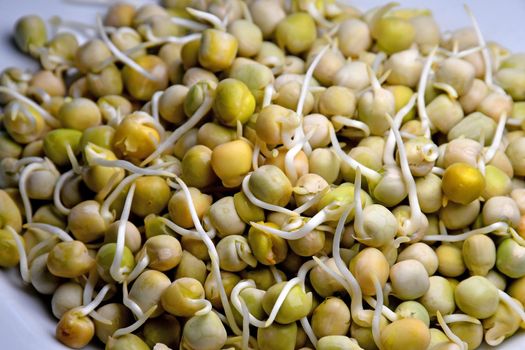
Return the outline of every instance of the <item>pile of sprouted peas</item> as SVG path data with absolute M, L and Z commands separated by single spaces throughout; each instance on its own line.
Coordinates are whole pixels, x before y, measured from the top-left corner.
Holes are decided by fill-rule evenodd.
M 16 21 L 13 39 L 19 49 L 39 61 L 41 68 L 33 73 L 12 66 L 0 73 L 0 266 L 19 267 L 23 281 L 51 299 L 52 314 L 57 318 L 56 339 L 72 348 L 81 348 L 92 342 L 104 343 L 107 350 L 179 349 L 184 350 L 292 350 L 296 349 L 473 350 L 485 342 L 496 347 L 525 325 L 525 54 L 512 54 L 496 43 L 486 42 L 472 12 L 466 7 L 471 26 L 442 34 L 429 9 L 401 9 L 392 3 L 364 12 L 334 1 L 294 0 L 164 0 L 162 4 L 135 5 L 108 1 L 108 9 L 94 24 L 56 17 L 46 21 L 32 14 Z

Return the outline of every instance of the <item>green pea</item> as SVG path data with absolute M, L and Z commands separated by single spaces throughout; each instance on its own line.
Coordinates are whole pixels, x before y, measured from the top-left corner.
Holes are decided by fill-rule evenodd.
M 116 338 L 110 337 L 109 338 L 106 344 L 105 350 L 150 350 L 149 346 L 139 337 L 135 335 L 130 333 L 131 334 L 126 334 Z
M 283 206 L 287 205 L 291 198 L 292 193 L 292 189 L 290 181 L 286 175 L 277 167 L 272 165 L 264 165 L 253 172 L 249 180 L 248 185 L 254 196 L 263 201 L 274 205 Z
M 138 100 L 145 101 L 150 100 L 154 93 L 158 91 L 165 90 L 168 86 L 168 67 L 160 58 L 154 55 L 148 55 L 139 57 L 134 61 L 157 79 L 152 80 L 126 65 L 122 71 L 122 78 L 126 89 L 132 97 Z
M 410 22 L 404 19 L 395 17 L 385 17 L 378 20 L 373 29 L 372 34 L 376 39 L 379 47 L 388 54 L 396 53 L 397 52 L 408 49 L 414 41 L 416 35 L 414 27 Z
M 15 42 L 20 50 L 25 53 L 29 53 L 33 56 L 38 57 L 37 49 L 44 46 L 47 41 L 47 32 L 45 22 L 38 15 L 30 15 L 19 18 L 15 25 L 15 32 L 14 36 Z
M 457 306 L 465 313 L 478 319 L 484 319 L 493 315 L 497 310 L 499 299 L 497 288 L 484 277 L 478 276 L 472 276 L 460 282 L 456 288 L 454 293 Z
M 50 158 L 57 166 L 64 166 L 70 163 L 67 153 L 67 146 L 69 145 L 73 151 L 74 154 L 78 154 L 80 142 L 82 135 L 81 131 L 70 129 L 55 129 L 46 134 L 44 141 L 44 150 L 46 157 Z
M 248 233 L 248 240 L 254 256 L 259 262 L 265 265 L 275 265 L 285 260 L 288 254 L 288 245 L 284 239 L 276 235 L 259 230 L 253 227 L 251 227 Z M 265 225 L 276 229 L 278 226 L 272 223 L 267 223 L 259 222 Z
M 78 277 L 85 274 L 95 265 L 95 261 L 89 254 L 87 247 L 80 241 L 59 242 L 50 252 L 47 259 L 47 266 L 50 272 L 57 277 L 72 278 Z
M 199 188 L 203 188 L 212 185 L 217 179 L 217 177 L 213 171 L 211 164 L 212 150 L 205 146 L 201 145 L 196 145 L 189 149 L 185 154 L 182 160 L 182 178 L 188 186 Z
M 254 97 L 246 85 L 241 81 L 235 79 L 229 78 L 221 81 L 217 86 L 215 99 L 213 103 L 213 109 L 219 122 L 227 126 L 233 127 L 237 125 L 237 122 L 246 123 L 253 113 L 255 109 L 255 99 Z
M 121 95 L 123 90 L 123 85 L 122 76 L 120 70 L 113 64 L 106 67 L 97 73 L 91 72 L 87 74 L 87 85 L 90 92 L 94 97 L 102 97 L 108 95 Z
M 289 15 L 278 24 L 275 30 L 275 36 L 277 44 L 283 49 L 285 49 L 291 53 L 297 55 L 306 51 L 311 48 L 317 36 L 315 23 L 312 17 L 308 13 L 302 12 L 298 12 Z
M 351 317 L 349 308 L 343 300 L 335 297 L 325 299 L 319 306 L 314 309 L 312 317 L 312 328 L 315 335 L 319 338 L 332 335 L 343 335 L 347 334 L 350 327 Z
M 97 309 L 97 313 L 106 319 L 111 321 L 111 325 L 95 320 L 94 319 L 95 327 L 95 333 L 97 337 L 102 343 L 106 344 L 111 336 L 117 329 L 126 327 L 132 323 L 133 317 L 130 310 L 122 304 L 116 303 L 111 303 L 103 306 Z
M 294 350 L 295 348 L 298 329 L 296 323 L 292 323 L 283 325 L 276 323 L 271 324 L 269 327 L 264 328 L 260 327 L 257 331 L 257 344 L 260 350 Z
M 203 67 L 213 72 L 224 70 L 231 66 L 236 56 L 238 48 L 238 42 L 234 35 L 215 29 L 207 29 L 203 31 L 198 52 L 198 61 Z
M 114 259 L 116 251 L 116 243 L 109 243 L 102 246 L 98 251 L 96 257 L 96 263 L 97 271 L 101 278 L 107 282 L 112 284 L 113 279 L 109 271 Z M 135 260 L 131 251 L 126 245 L 124 248 L 120 265 L 120 269 L 126 270 L 128 273 L 132 271 L 135 265 Z
M 496 261 L 496 265 L 499 271 L 509 277 L 514 278 L 520 278 L 525 276 L 525 247 L 522 246 L 514 240 L 510 238 L 507 238 L 500 243 L 497 249 Z

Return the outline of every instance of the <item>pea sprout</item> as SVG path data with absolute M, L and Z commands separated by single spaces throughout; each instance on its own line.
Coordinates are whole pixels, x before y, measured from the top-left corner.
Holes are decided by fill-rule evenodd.
M 226 30 L 226 24 L 227 18 L 226 16 L 223 22 L 219 17 L 218 17 L 210 13 L 187 7 L 186 10 L 189 14 L 196 18 L 203 20 L 209 23 L 215 28 L 219 30 L 224 31 Z
M 43 223 L 28 223 L 24 225 L 24 228 L 29 229 L 34 229 L 43 231 L 51 234 L 55 236 L 61 240 L 62 241 L 73 241 L 73 238 L 65 231 L 58 227 L 49 224 Z
M 114 43 L 110 40 L 103 26 L 100 14 L 97 18 L 97 29 L 98 33 L 103 41 L 114 56 L 123 63 L 128 66 L 132 69 L 146 78 L 155 81 L 159 79 L 153 75 L 138 64 L 117 48 Z
M 459 350 L 468 350 L 468 346 L 466 342 L 462 341 L 457 335 L 455 335 L 444 320 L 439 310 L 437 312 L 437 319 L 439 324 L 448 338 L 459 347 Z
M 343 116 L 336 115 L 331 118 L 331 121 L 342 125 L 345 127 L 349 127 L 361 131 L 363 137 L 367 137 L 370 136 L 370 130 L 367 124 L 360 121 L 356 120 Z
M 5 225 L 5 230 L 9 232 L 12 236 L 15 241 L 17 250 L 19 255 L 20 274 L 22 278 L 25 283 L 30 283 L 31 280 L 29 271 L 28 262 L 28 258 L 24 246 L 22 239 L 19 235 L 14 228 L 9 225 Z
M 500 117 L 494 135 L 493 140 L 490 146 L 484 153 L 483 159 L 485 163 L 489 163 L 492 160 L 500 146 L 502 141 L 504 130 L 505 132 L 505 126 L 507 121 L 507 117 L 504 112 Z
M 506 293 L 498 288 L 498 295 L 501 301 L 506 304 L 509 308 L 518 314 L 522 322 L 525 322 L 525 312 L 523 306 L 518 302 L 517 302 Z
M 119 223 L 117 236 L 116 249 L 113 261 L 110 268 L 110 272 L 111 276 L 116 282 L 121 282 L 125 279 L 124 274 L 129 273 L 126 268 L 121 267 L 124 252 L 125 242 L 125 234 L 126 224 L 130 215 L 131 207 L 136 186 L 136 184 L 132 183 L 125 200 L 124 206 Z
M 418 112 L 426 138 L 431 138 L 431 123 L 426 109 L 425 98 L 425 93 L 427 85 L 428 78 L 430 73 L 433 60 L 437 50 L 435 46 L 427 57 L 422 70 L 421 75 L 418 86 L 417 93 L 417 104 Z
M 454 100 L 458 99 L 459 96 L 456 90 L 452 85 L 442 82 L 434 82 L 433 85 L 434 88 L 437 89 L 444 91 L 452 100 Z
M 174 16 L 176 17 L 171 17 L 170 20 L 175 24 L 182 27 L 195 31 L 200 32 L 208 28 L 208 26 L 199 22 L 194 21 L 186 18 L 178 17 Z
M 157 149 L 144 160 L 141 164 L 141 166 L 144 166 L 152 161 L 158 157 L 178 140 L 182 136 L 189 130 L 193 128 L 208 112 L 211 108 L 213 99 L 206 90 L 206 96 L 203 102 L 190 118 L 183 124 L 179 127 L 158 145 Z
M 412 177 L 405 151 L 404 145 L 398 130 L 389 115 L 386 116 L 391 124 L 391 130 L 394 134 L 398 148 L 402 174 L 406 187 L 407 187 L 411 214 L 409 219 L 405 222 L 401 228 L 403 234 L 411 237 L 411 241 L 414 242 L 421 240 L 425 233 L 428 227 L 428 221 L 422 212 L 419 203 L 414 178 Z
M 308 144 L 308 139 L 305 134 L 303 128 L 303 111 L 308 91 L 309 85 L 315 70 L 321 60 L 328 50 L 330 45 L 325 45 L 316 56 L 310 65 L 303 80 L 297 106 L 296 113 L 299 118 L 299 122 L 295 130 L 294 137 L 294 143 L 297 143 L 285 154 L 285 169 L 287 174 L 293 179 L 297 179 L 297 172 L 294 165 L 295 156 L 304 148 L 308 151 L 312 148 L 306 144 Z
M 428 235 L 424 236 L 423 241 L 431 242 L 435 241 L 452 242 L 460 242 L 465 240 L 468 238 L 477 234 L 487 234 L 495 232 L 505 232 L 509 227 L 507 223 L 501 222 L 496 222 L 496 223 L 476 229 L 465 232 L 461 234 L 453 235 Z
M 364 296 L 363 299 L 372 307 L 376 310 L 381 310 L 381 314 L 390 321 L 393 322 L 400 319 L 398 315 L 394 312 L 384 305 L 382 305 L 382 308 L 379 308 L 378 303 L 373 297 L 368 296 Z
M 251 173 L 244 177 L 242 184 L 242 190 L 243 192 L 251 203 L 261 208 L 268 210 L 285 214 L 291 216 L 297 216 L 298 214 L 293 211 L 280 206 L 267 203 L 256 198 L 254 194 L 251 191 L 248 183 L 251 177 Z
M 376 305 L 372 321 L 372 332 L 374 341 L 379 348 L 381 344 L 380 331 L 380 324 L 383 305 L 383 294 L 381 285 L 377 278 L 373 278 L 373 282 L 376 293 Z
M 61 192 L 64 185 L 70 179 L 76 175 L 73 169 L 60 175 L 55 185 L 53 196 L 54 205 L 59 212 L 64 215 L 68 215 L 72 210 L 64 206 L 61 199 Z
M 446 324 L 460 322 L 465 322 L 475 324 L 481 324 L 481 322 L 477 319 L 471 316 L 464 314 L 448 314 L 450 315 L 445 315 L 444 314 L 443 319 Z
M 151 316 L 155 311 L 157 309 L 157 305 L 154 305 L 140 317 L 138 318 L 136 322 L 129 326 L 124 328 L 121 328 L 115 331 L 112 336 L 113 338 L 117 338 L 126 334 L 128 334 L 132 333 L 141 327 Z
M 130 309 L 136 318 L 140 318 L 144 316 L 144 313 L 138 304 L 131 299 L 129 297 L 129 293 L 127 285 L 128 283 L 128 279 L 125 279 L 122 284 L 123 304 L 129 309 Z
M 151 26 L 147 25 L 145 31 L 145 36 L 148 42 L 160 44 L 171 43 L 183 45 L 190 42 L 200 39 L 202 35 L 199 33 L 195 33 L 180 37 L 176 36 L 171 36 L 157 37 L 153 32 Z
M 45 164 L 43 159 L 37 163 L 33 163 L 25 166 L 20 175 L 19 184 L 19 188 L 20 196 L 22 200 L 26 217 L 26 222 L 31 223 L 32 221 L 32 206 L 27 191 L 27 181 L 29 176 L 34 172 L 40 170 L 48 170 Z
M 27 97 L 21 94 L 17 91 L 13 89 L 7 88 L 9 87 L 0 86 L 0 93 L 3 93 L 17 100 L 34 109 L 44 120 L 50 127 L 55 128 L 59 127 L 60 125 L 59 121 L 52 115 L 47 111 L 41 107 L 36 103 Z
M 31 265 L 32 261 L 37 257 L 47 252 L 58 243 L 59 239 L 54 235 L 51 236 L 43 240 L 30 249 L 27 255 L 28 264 Z

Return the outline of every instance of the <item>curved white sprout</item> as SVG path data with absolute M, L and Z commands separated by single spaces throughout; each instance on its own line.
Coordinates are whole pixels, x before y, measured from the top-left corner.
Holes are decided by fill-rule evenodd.
M 180 185 L 186 199 L 192 220 L 200 238 L 206 246 L 210 257 L 212 270 L 211 272 L 216 280 L 222 305 L 224 309 L 228 323 L 231 329 L 236 335 L 240 335 L 242 332 L 237 325 L 221 278 L 219 261 L 219 257 L 217 251 L 213 242 L 206 233 L 200 221 L 193 202 L 191 195 L 187 186 L 180 178 L 176 177 L 175 179 Z
M 309 1 L 306 7 L 306 10 L 319 26 L 323 27 L 327 27 L 329 28 L 335 25 L 331 22 L 329 20 L 325 19 L 322 13 L 320 13 L 316 6 L 314 1 Z
M 468 346 L 466 342 L 464 342 L 456 335 L 455 335 L 444 320 L 440 312 L 441 311 L 437 311 L 437 318 L 438 322 L 446 336 L 459 347 L 460 350 L 468 350 Z
M 269 84 L 265 87 L 264 91 L 264 95 L 262 104 L 262 108 L 263 108 L 271 104 L 273 95 L 275 94 L 275 89 L 273 85 L 274 84 Z
M 464 314 L 450 314 L 443 316 L 443 318 L 444 322 L 448 324 L 450 323 L 461 322 L 466 322 L 474 324 L 481 324 L 481 322 L 477 319 L 471 316 Z
M 369 126 L 365 123 L 361 121 L 353 119 L 349 117 L 337 115 L 332 117 L 331 116 L 331 121 L 338 123 L 346 127 L 354 128 L 363 132 L 363 136 L 366 137 L 370 136 L 370 131 Z
M 138 174 L 132 174 L 123 179 L 115 188 L 107 198 L 103 202 L 100 207 L 100 214 L 106 221 L 111 222 L 115 219 L 115 214 L 110 209 L 110 207 L 118 197 L 124 189 L 127 186 L 133 182 L 142 175 Z
M 279 272 L 275 266 L 276 265 L 270 265 L 269 268 L 270 272 L 271 272 L 273 277 L 277 283 L 279 283 L 283 281 L 282 277 L 279 273 Z
M 125 278 L 124 274 L 131 272 L 126 269 L 121 267 L 124 252 L 125 244 L 125 237 L 126 225 L 128 221 L 131 209 L 131 207 L 136 186 L 133 182 L 127 194 L 120 220 L 118 226 L 116 246 L 115 254 L 110 269 L 110 274 L 113 279 L 118 282 L 122 282 Z
M 73 241 L 73 239 L 67 232 L 56 226 L 44 223 L 28 223 L 23 226 L 23 227 L 29 229 L 35 229 L 43 231 L 51 234 L 56 236 L 62 241 Z
M 32 261 L 37 257 L 48 252 L 58 243 L 59 239 L 55 236 L 53 235 L 43 240 L 30 249 L 27 255 L 28 265 L 31 265 Z
M 60 213 L 64 215 L 69 215 L 70 211 L 72 210 L 64 206 L 61 200 L 61 191 L 66 181 L 67 181 L 74 176 L 75 176 L 74 170 L 72 169 L 62 174 L 61 174 L 56 183 L 55 186 L 53 194 L 53 201 L 56 208 Z
M 319 63 L 328 50 L 330 45 L 325 45 L 315 57 L 308 68 L 302 83 L 297 105 L 296 113 L 299 118 L 299 122 L 295 130 L 293 142 L 295 143 L 291 149 L 289 149 L 285 156 L 285 160 L 284 164 L 286 173 L 293 179 L 297 179 L 297 173 L 294 162 L 295 158 L 300 151 L 304 148 L 309 152 L 311 151 L 311 147 L 309 146 L 308 139 L 305 134 L 303 128 L 303 112 L 304 106 L 308 92 L 311 79 L 316 68 Z
M 136 302 L 129 298 L 128 285 L 127 287 L 128 281 L 129 280 L 124 280 L 122 285 L 123 303 L 128 309 L 130 309 L 136 318 L 141 318 L 144 314 L 143 310 L 141 308 Z
M 334 130 L 333 126 L 329 123 L 329 131 L 332 145 L 335 152 L 343 162 L 347 163 L 352 169 L 356 170 L 360 166 L 364 176 L 366 177 L 369 184 L 374 184 L 380 181 L 381 177 L 381 174 L 374 170 L 363 165 L 355 160 L 347 154 L 342 150 Z
M 20 272 L 22 279 L 26 284 L 31 282 L 28 264 L 28 260 L 27 256 L 22 239 L 16 231 L 9 225 L 7 225 L 3 228 L 11 234 L 15 241 L 15 242 L 19 256 L 19 264 Z
M 157 305 L 155 305 L 151 308 L 140 317 L 136 322 L 129 326 L 124 328 L 119 329 L 114 332 L 112 336 L 114 338 L 116 338 L 123 335 L 131 333 L 140 328 L 150 317 L 155 311 L 157 309 Z
M 323 189 L 314 195 L 308 200 L 300 206 L 293 210 L 296 214 L 301 214 L 312 207 L 317 204 L 320 200 L 330 189 L 328 186 Z
M 270 211 L 279 212 L 291 216 L 297 216 L 300 215 L 291 210 L 259 200 L 251 191 L 248 184 L 252 174 L 251 173 L 244 177 L 242 184 L 242 190 L 250 202 L 256 206 Z
M 430 119 L 426 110 L 425 99 L 425 92 L 427 84 L 429 74 L 431 70 L 431 66 L 438 47 L 436 45 L 427 57 L 423 67 L 418 85 L 417 96 L 417 103 L 418 113 L 421 120 L 422 126 L 425 133 L 425 137 L 430 138 L 431 134 L 430 130 L 431 128 L 431 124 Z
M 150 258 L 148 254 L 144 254 L 142 258 L 138 261 L 133 269 L 126 277 L 126 281 L 132 281 L 134 280 L 146 269 L 150 262 Z
M 52 115 L 46 110 L 29 98 L 23 95 L 17 91 L 13 89 L 8 88 L 4 86 L 0 86 L 0 93 L 4 93 L 25 104 L 31 107 L 39 114 L 40 114 L 46 123 L 53 128 L 57 128 L 60 127 L 60 122 Z
M 226 30 L 226 24 L 218 17 L 210 13 L 198 10 L 188 7 L 187 6 L 186 10 L 189 14 L 196 18 L 209 22 L 210 24 L 214 26 L 214 28 L 224 31 Z M 225 17 L 225 21 L 226 19 L 228 17 Z
M 169 36 L 157 37 L 153 32 L 151 26 L 146 26 L 145 32 L 145 36 L 148 42 L 160 44 L 171 43 L 183 45 L 194 40 L 198 40 L 202 37 L 201 33 L 195 33 L 180 37 L 178 36 Z
M 382 346 L 380 334 L 380 325 L 381 317 L 383 306 L 383 294 L 381 285 L 377 278 L 373 278 L 373 282 L 376 294 L 376 298 L 377 300 L 372 321 L 372 333 L 374 341 L 378 348 L 381 350 Z
M 162 91 L 158 91 L 154 93 L 151 100 L 151 106 L 152 116 L 154 120 L 158 123 L 159 121 L 159 101 L 164 92 Z
M 384 305 L 383 305 L 381 309 L 381 312 L 383 316 L 391 322 L 393 322 L 400 319 L 400 317 L 394 312 L 390 309 Z M 363 296 L 363 299 L 372 307 L 377 310 L 378 306 L 377 307 L 378 304 L 374 298 L 370 296 Z
M 459 96 L 456 90 L 452 85 L 442 82 L 434 82 L 433 85 L 434 88 L 440 90 L 444 91 L 452 100 L 454 100 L 458 99 Z
M 500 146 L 505 128 L 507 120 L 507 116 L 504 112 L 500 117 L 497 126 L 492 142 L 490 146 L 484 153 L 483 159 L 485 163 L 489 163 L 492 160 Z
M 27 222 L 30 223 L 32 222 L 32 208 L 30 199 L 27 193 L 26 185 L 28 178 L 32 172 L 39 170 L 48 169 L 44 166 L 43 161 L 39 163 L 33 163 L 26 166 L 22 171 L 20 175 L 19 182 L 19 190 L 23 205 Z
M 153 81 L 157 81 L 159 79 L 153 75 L 138 64 L 125 54 L 118 49 L 115 45 L 109 38 L 105 30 L 103 25 L 101 16 L 98 14 L 96 21 L 97 27 L 97 31 L 101 38 L 111 52 L 115 57 L 117 59 L 146 78 Z
M 169 135 L 162 143 L 158 145 L 156 150 L 144 160 L 141 164 L 141 166 L 144 166 L 152 161 L 158 157 L 178 140 L 182 136 L 189 130 L 195 126 L 208 112 L 212 106 L 213 98 L 208 94 L 210 93 L 205 92 L 206 94 L 204 100 L 200 106 L 188 120 Z
M 92 301 L 86 305 L 78 308 L 79 309 L 76 309 L 81 315 L 86 316 L 95 310 L 100 304 L 110 289 L 111 285 L 110 284 L 106 284 Z
M 175 24 L 179 26 L 184 27 L 191 30 L 200 32 L 204 30 L 210 28 L 206 25 L 195 21 L 180 17 L 171 17 L 170 20 Z
M 250 222 L 251 226 L 259 230 L 273 234 L 288 240 L 296 240 L 304 237 L 315 228 L 328 220 L 334 219 L 339 217 L 344 209 L 344 206 L 334 202 L 325 207 L 311 218 L 304 224 L 304 218 L 295 216 L 289 224 L 292 227 L 301 227 L 292 231 L 288 231 L 271 227 L 254 222 Z
M 523 322 L 525 322 L 525 314 L 523 306 L 512 298 L 506 293 L 498 288 L 498 291 L 499 299 L 504 303 L 511 309 L 518 314 L 522 321 Z
M 497 231 L 506 231 L 509 227 L 507 223 L 502 222 L 498 222 L 487 226 L 465 232 L 461 234 L 455 235 L 442 235 L 444 234 L 436 235 L 427 235 L 422 238 L 422 241 L 431 242 L 435 241 L 450 242 L 458 242 L 463 241 L 472 236 L 479 234 L 488 234 Z
M 421 210 L 419 203 L 415 182 L 410 170 L 409 166 L 403 141 L 396 126 L 389 115 L 387 113 L 387 119 L 391 125 L 391 129 L 394 134 L 398 148 L 402 175 L 407 189 L 411 215 L 408 221 L 408 227 L 401 228 L 405 231 L 406 235 L 411 237 L 411 241 L 419 241 L 423 236 L 428 226 L 428 222 Z
M 481 51 L 485 66 L 485 71 L 484 80 L 489 88 L 493 88 L 492 69 L 492 64 L 489 52 L 484 38 L 481 31 L 477 20 L 470 8 L 466 3 L 464 5 L 465 10 L 471 21 L 477 37 L 479 46 L 483 49 Z

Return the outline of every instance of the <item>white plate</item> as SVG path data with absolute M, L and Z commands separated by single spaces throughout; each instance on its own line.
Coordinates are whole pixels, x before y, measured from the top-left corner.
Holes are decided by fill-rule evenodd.
M 23 285 L 16 269 L 0 272 L 0 349 L 8 349 L 27 350 L 31 349 L 48 350 L 57 350 L 68 349 L 55 340 L 54 335 L 56 322 L 46 301 L 30 287 Z M 463 3 L 468 3 L 474 12 L 487 40 L 495 40 L 513 51 L 525 51 L 525 31 L 521 24 L 525 15 L 525 0 L 507 0 L 503 1 L 483 0 L 460 1 L 454 0 L 433 0 L 424 2 L 424 6 L 432 10 L 442 30 L 449 30 L 469 25 L 469 20 L 463 9 Z M 0 71 L 8 66 L 27 67 L 35 67 L 34 61 L 16 51 L 10 39 L 14 23 L 21 16 L 36 13 L 46 19 L 58 14 L 66 19 L 94 23 L 95 14 L 104 12 L 104 6 L 92 5 L 78 5 L 59 0 L 0 0 L 0 13 L 2 17 L 0 24 Z M 525 350 L 525 333 L 511 338 L 498 347 L 499 350 Z M 355 0 L 349 2 L 361 9 L 384 4 L 388 0 Z M 414 0 L 400 0 L 401 5 L 409 7 L 422 7 L 422 1 Z M 97 346 L 89 346 L 87 350 L 96 350 Z

